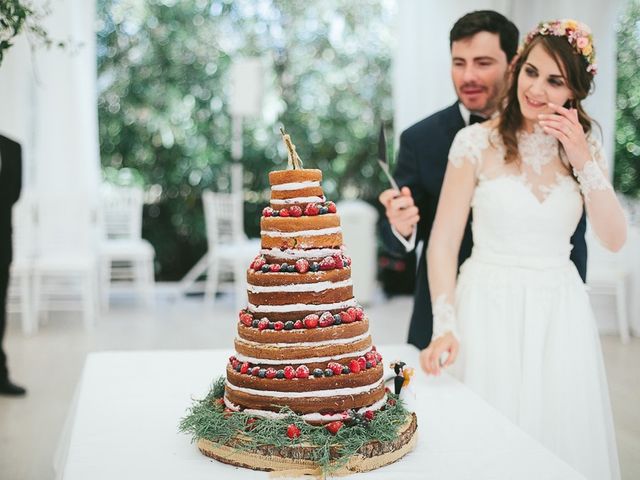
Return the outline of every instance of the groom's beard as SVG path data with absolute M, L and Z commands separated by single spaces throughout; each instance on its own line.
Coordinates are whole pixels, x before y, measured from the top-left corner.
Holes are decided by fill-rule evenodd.
M 483 85 L 476 82 L 469 82 L 461 85 L 457 92 L 459 101 L 470 111 L 479 113 L 488 117 L 491 116 L 496 109 L 499 96 L 501 94 L 503 82 L 498 82 L 491 86 Z

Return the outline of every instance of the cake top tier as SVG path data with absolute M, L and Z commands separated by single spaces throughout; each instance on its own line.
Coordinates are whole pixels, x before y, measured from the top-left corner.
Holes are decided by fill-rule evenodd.
M 314 186 L 319 187 L 322 179 L 322 172 L 318 169 L 289 169 L 285 170 L 273 171 L 269 173 L 269 181 L 271 186 L 289 184 L 303 184 L 297 189 Z M 314 182 L 313 184 L 307 185 L 302 182 Z

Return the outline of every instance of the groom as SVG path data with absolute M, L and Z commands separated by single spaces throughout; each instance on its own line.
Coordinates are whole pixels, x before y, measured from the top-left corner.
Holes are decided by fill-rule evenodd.
M 386 209 L 387 222 L 383 225 L 382 234 L 384 244 L 390 251 L 401 254 L 413 250 L 419 241 L 423 241 L 422 253 L 419 258 L 413 307 L 408 342 L 423 350 L 432 340 L 432 308 L 427 275 L 426 252 L 447 163 L 449 149 L 457 132 L 470 124 L 487 119 L 496 113 L 501 92 L 505 85 L 507 69 L 517 50 L 519 33 L 516 26 L 502 15 L 494 11 L 473 11 L 461 17 L 450 30 L 451 76 L 458 99 L 455 103 L 408 128 L 401 135 L 395 179 L 401 188 L 401 194 L 391 188 L 382 192 L 379 199 Z M 582 279 L 586 280 L 586 246 L 584 237 L 586 222 L 584 214 L 571 241 L 573 245 L 571 257 Z M 461 245 L 458 260 L 460 266 L 470 255 L 473 244 L 469 218 Z

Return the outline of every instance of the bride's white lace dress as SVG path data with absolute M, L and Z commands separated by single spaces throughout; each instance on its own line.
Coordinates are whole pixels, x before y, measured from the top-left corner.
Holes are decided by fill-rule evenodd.
M 476 186 L 472 201 L 474 252 L 460 269 L 456 292 L 456 311 L 461 347 L 453 372 L 464 382 L 526 431 L 588 478 L 601 480 L 620 477 L 609 396 L 599 339 L 585 286 L 569 257 L 572 246 L 570 240 L 583 213 L 583 199 L 578 185 L 560 159 L 557 140 L 539 130 L 519 135 L 519 148 L 523 161 L 519 164 L 505 164 L 502 139 L 486 124 L 476 124 L 459 132 L 450 150 L 450 163 L 472 162 L 476 173 Z M 594 160 L 604 162 L 598 143 L 589 139 Z

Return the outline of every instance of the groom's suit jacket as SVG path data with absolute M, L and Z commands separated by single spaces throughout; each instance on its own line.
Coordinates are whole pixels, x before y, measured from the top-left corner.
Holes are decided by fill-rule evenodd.
M 7 268 L 11 262 L 12 254 L 12 244 L 11 240 L 12 234 L 12 206 L 17 201 L 21 191 L 22 171 L 22 167 L 21 148 L 19 144 L 8 138 L 0 135 L 0 268 Z
M 427 275 L 426 251 L 436 211 L 441 188 L 448 160 L 449 149 L 457 132 L 465 126 L 458 104 L 455 103 L 410 127 L 401 134 L 397 165 L 394 176 L 399 186 L 408 186 L 420 213 L 420 220 L 417 226 L 416 246 L 423 240 L 421 253 L 418 258 L 414 299 L 414 306 L 409 329 L 408 342 L 421 349 L 429 345 L 432 334 L 432 307 Z M 586 225 L 586 219 L 584 213 L 571 240 L 573 247 L 571 258 L 584 282 L 586 278 L 587 250 L 584 236 Z M 386 218 L 382 226 L 382 236 L 385 247 L 390 251 L 397 254 L 406 253 L 406 249 L 394 235 Z M 461 244 L 458 260 L 459 267 L 470 255 L 473 244 L 471 230 L 471 214 Z

